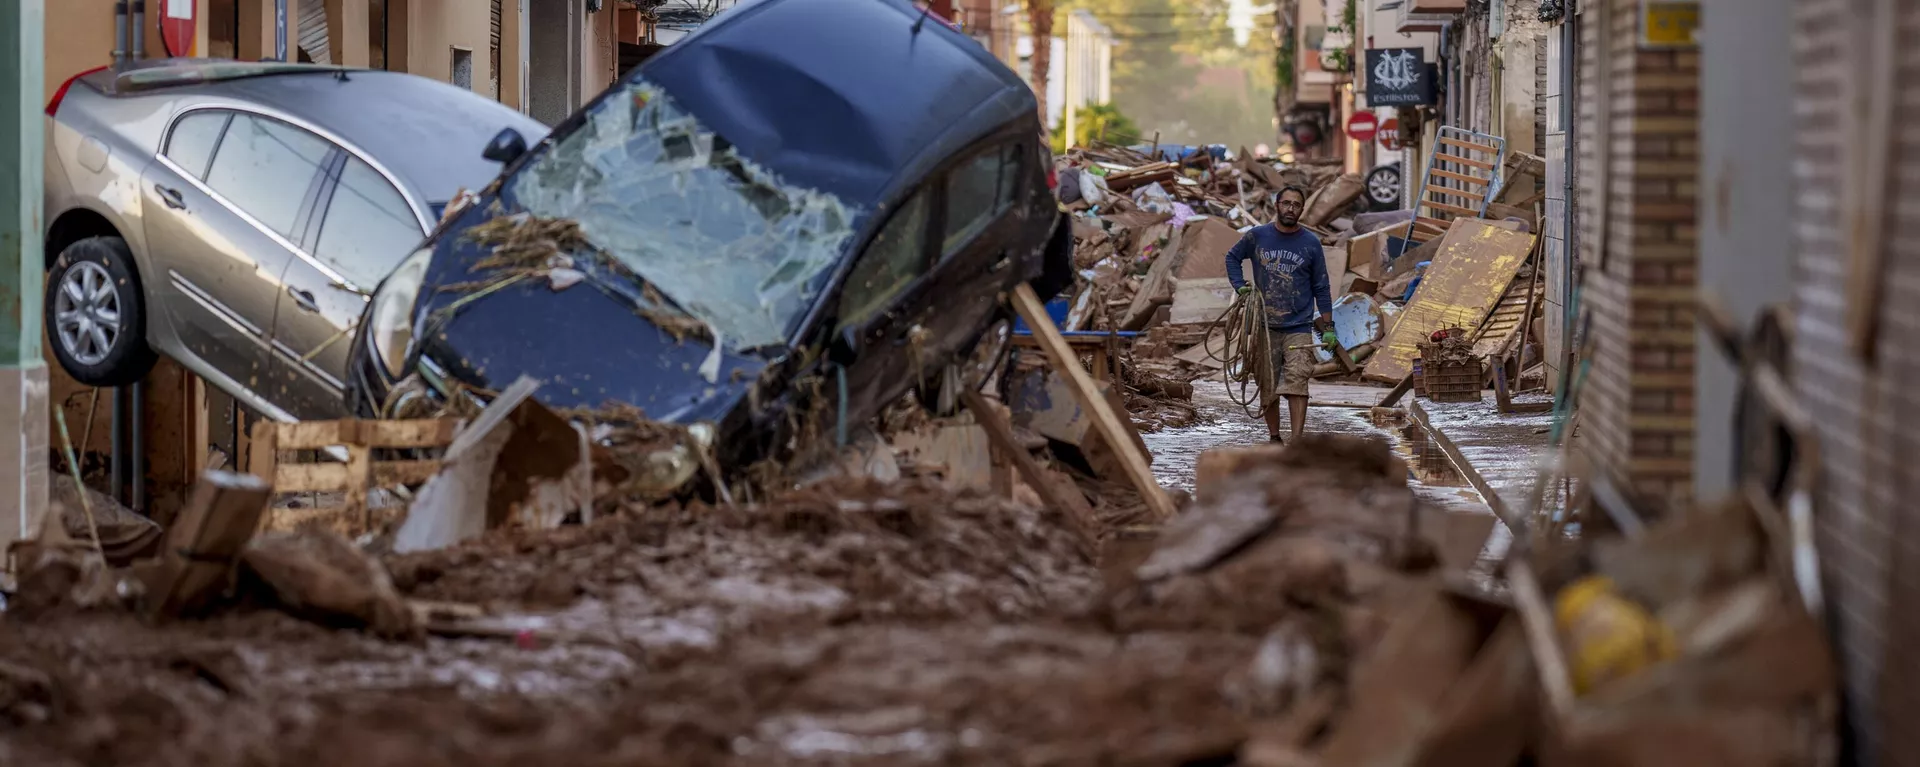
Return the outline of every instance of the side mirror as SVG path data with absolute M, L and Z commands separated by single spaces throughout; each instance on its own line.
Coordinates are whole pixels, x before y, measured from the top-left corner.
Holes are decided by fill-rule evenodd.
M 859 356 L 860 344 L 860 329 L 856 327 L 849 327 L 843 329 L 834 335 L 826 351 L 826 360 L 844 368 L 852 366 Z
M 526 153 L 528 149 L 524 137 L 512 128 L 505 128 L 496 135 L 483 150 L 483 158 L 504 164 L 510 164 Z

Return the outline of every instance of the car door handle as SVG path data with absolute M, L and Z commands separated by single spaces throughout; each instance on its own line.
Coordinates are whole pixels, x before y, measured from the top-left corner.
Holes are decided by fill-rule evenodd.
M 179 191 L 175 189 L 156 184 L 154 189 L 166 206 L 173 209 L 182 210 L 186 208 L 183 197 Z
M 298 289 L 290 286 L 286 289 L 288 294 L 293 300 L 295 305 L 303 311 L 317 313 L 319 309 L 314 295 L 310 292 Z

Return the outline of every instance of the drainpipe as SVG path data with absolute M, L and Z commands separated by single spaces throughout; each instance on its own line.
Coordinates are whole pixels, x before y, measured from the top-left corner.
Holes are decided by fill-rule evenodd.
M 144 58 L 145 53 L 144 46 L 145 16 L 146 0 L 132 0 L 132 59 L 136 61 Z
M 288 31 L 287 27 L 288 5 L 288 0 L 275 0 L 275 57 L 282 62 L 288 62 Z
M 128 0 L 116 0 L 114 12 L 115 45 L 112 54 L 112 61 L 115 68 L 119 68 L 127 62 L 127 54 L 128 32 L 127 26 L 128 14 Z

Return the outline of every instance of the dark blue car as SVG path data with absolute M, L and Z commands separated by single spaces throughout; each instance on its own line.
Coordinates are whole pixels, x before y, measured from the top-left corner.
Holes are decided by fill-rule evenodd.
M 1054 201 L 1036 100 L 1021 80 L 970 39 L 925 17 L 904 0 L 764 0 L 741 5 L 641 65 L 529 150 L 507 132 L 487 151 L 508 165 L 473 204 L 457 210 L 378 289 L 356 334 L 349 406 L 366 416 L 389 414 L 408 397 L 442 398 L 502 389 L 523 374 L 543 382 L 536 398 L 558 408 L 630 404 L 661 422 L 713 424 L 722 460 L 749 459 L 780 444 L 806 413 L 827 423 L 861 423 L 968 352 L 989 328 L 1006 328 L 1002 295 L 1025 280 L 1050 297 L 1070 279 L 1071 232 Z

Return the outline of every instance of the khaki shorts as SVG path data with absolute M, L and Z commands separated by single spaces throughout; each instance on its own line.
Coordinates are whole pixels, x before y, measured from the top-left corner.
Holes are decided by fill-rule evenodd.
M 1276 330 L 1269 330 L 1272 349 L 1272 362 L 1278 386 L 1276 394 L 1280 396 L 1309 396 L 1309 380 L 1317 363 L 1313 348 L 1288 348 L 1303 347 L 1319 342 L 1314 334 L 1306 332 L 1284 332 Z

